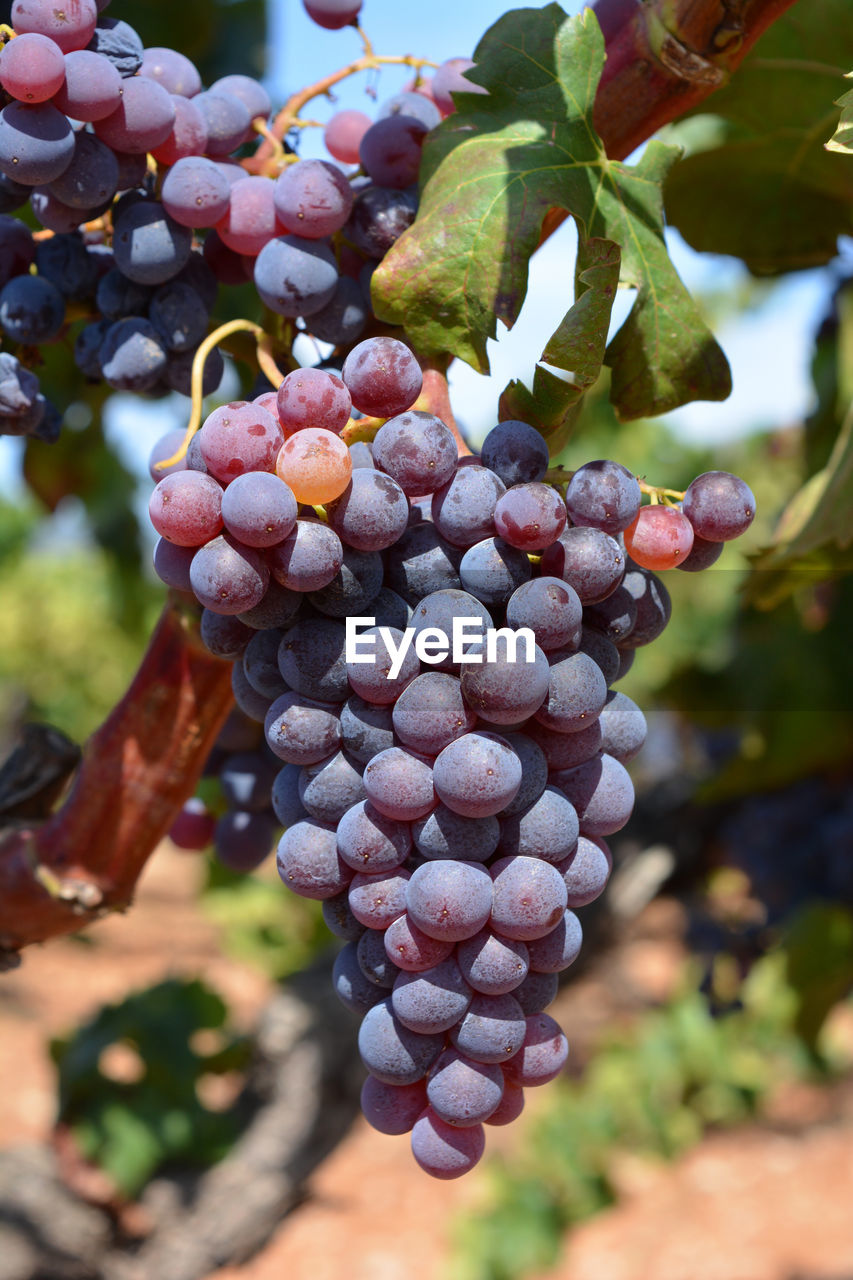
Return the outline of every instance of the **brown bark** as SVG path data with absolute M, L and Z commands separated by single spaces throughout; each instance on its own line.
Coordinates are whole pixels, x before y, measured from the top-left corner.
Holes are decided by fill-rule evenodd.
M 76 930 L 108 911 L 126 907 L 146 859 L 169 829 L 178 809 L 192 793 L 211 746 L 231 706 L 230 663 L 213 657 L 200 645 L 195 618 L 182 604 L 170 601 L 158 623 L 140 667 L 126 694 L 88 743 L 71 792 L 58 812 L 41 825 L 22 824 L 5 830 L 0 845 L 0 952 L 15 952 L 25 945 Z
M 0 970 L 25 945 L 79 929 L 105 912 L 126 907 L 147 858 L 193 790 L 208 753 L 231 704 L 230 665 L 207 654 L 200 645 L 194 620 L 177 604 L 168 605 L 128 693 L 90 741 L 69 799 L 47 823 L 8 828 L 0 839 Z M 696 105 L 726 81 L 761 34 L 795 0 L 596 0 L 594 7 L 606 39 L 607 61 L 596 101 L 595 122 L 610 155 L 620 159 L 662 126 Z M 450 424 L 463 452 L 470 452 L 454 426 L 443 370 L 430 366 L 425 371 L 424 404 Z M 546 220 L 544 234 L 549 234 L 565 215 Z
M 611 158 L 624 158 L 657 130 L 699 104 L 727 80 L 766 29 L 793 4 L 793 0 L 598 0 L 593 6 L 606 40 L 607 58 L 596 98 L 594 122 Z

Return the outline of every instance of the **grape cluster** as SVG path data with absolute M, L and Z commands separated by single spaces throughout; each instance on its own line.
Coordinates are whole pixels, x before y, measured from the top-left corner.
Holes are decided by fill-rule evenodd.
M 264 173 L 247 171 L 272 109 L 263 86 L 246 75 L 229 75 L 204 88 L 198 70 L 183 54 L 166 47 L 146 48 L 129 23 L 103 15 L 104 0 L 81 0 L 59 9 L 49 0 L 14 0 L 10 13 L 15 35 L 0 50 L 0 83 L 7 99 L 0 113 L 0 330 L 15 352 L 3 354 L 0 370 L 0 433 L 56 438 L 61 418 L 39 392 L 33 349 L 58 341 L 81 315 L 74 337 L 75 364 L 88 380 L 133 393 L 190 392 L 193 357 L 209 330 L 220 287 L 252 283 L 265 307 L 333 346 L 353 346 L 370 319 L 370 280 L 376 265 L 414 219 L 418 202 L 416 182 L 424 135 L 452 109 L 451 89 L 479 90 L 461 77 L 469 60 L 451 59 L 430 82 L 421 81 L 380 105 L 375 121 L 360 111 L 339 112 L 328 122 L 326 142 L 331 161 L 301 159 L 282 149 L 264 159 Z M 361 5 L 319 0 L 305 7 L 323 27 L 352 23 Z M 216 390 L 224 368 L 216 348 L 204 364 L 204 392 Z M 27 205 L 44 230 L 34 233 L 13 214 Z
M 695 480 L 678 507 L 644 504 L 638 479 L 614 461 L 593 461 L 573 472 L 564 495 L 548 480 L 548 448 L 537 430 L 520 421 L 501 422 L 487 435 L 480 456 L 458 457 L 457 440 L 444 421 L 416 407 L 423 375 L 409 348 L 384 336 L 357 344 L 337 374 L 310 368 L 289 373 L 276 392 L 214 410 L 190 445 L 187 455 L 155 488 L 149 510 L 161 538 L 154 558 L 159 574 L 203 604 L 201 635 L 213 653 L 233 660 L 233 690 L 240 709 L 263 726 L 267 746 L 281 765 L 270 787 L 275 816 L 284 830 L 277 849 L 278 874 L 295 893 L 321 901 L 329 928 L 344 941 L 332 975 L 341 1002 L 363 1017 L 358 1044 L 369 1074 L 363 1095 L 364 1114 L 382 1133 L 411 1133 L 413 1154 L 425 1171 L 445 1179 L 467 1172 L 483 1154 L 485 1124 L 507 1124 L 523 1107 L 523 1089 L 553 1079 L 566 1063 L 568 1041 L 546 1009 L 581 945 L 581 925 L 575 911 L 602 893 L 612 864 L 606 838 L 626 824 L 634 792 L 625 764 L 641 749 L 647 728 L 640 708 L 615 688 L 639 648 L 658 637 L 670 617 L 669 593 L 641 557 L 661 554 L 652 536 L 625 547 L 647 511 L 669 510 L 706 540 L 735 536 L 751 519 L 751 494 L 737 477 L 712 472 Z M 384 419 L 371 442 L 347 445 L 355 411 Z

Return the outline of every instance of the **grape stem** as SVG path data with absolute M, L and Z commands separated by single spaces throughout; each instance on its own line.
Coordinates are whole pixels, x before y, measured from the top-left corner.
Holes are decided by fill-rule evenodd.
M 260 369 L 275 387 L 279 386 L 284 378 L 273 357 L 271 340 L 262 327 L 253 322 L 243 319 L 236 319 L 222 325 L 209 334 L 199 346 L 194 356 L 191 374 L 191 390 L 192 406 L 190 418 L 182 443 L 172 456 L 156 464 L 157 470 L 164 470 L 183 459 L 194 436 L 201 426 L 203 407 L 203 377 L 206 360 L 214 348 L 230 335 L 239 332 L 249 332 L 256 337 L 256 357 Z
M 383 65 L 405 65 L 418 72 L 425 67 L 437 67 L 436 63 L 428 59 L 407 55 L 379 55 L 373 52 L 372 45 L 359 27 L 365 49 L 362 56 L 290 97 L 278 113 L 254 156 L 246 158 L 241 164 L 251 173 L 265 173 L 271 161 L 275 164 L 276 148 L 280 148 L 282 139 L 294 128 L 300 127 L 299 115 L 307 104 L 317 98 L 330 95 L 330 91 L 340 82 L 364 71 L 376 70 Z
M 0 23 L 0 42 L 4 45 L 16 37 L 17 33 L 9 24 Z
M 674 506 L 679 502 L 683 501 L 685 495 L 683 491 L 650 485 L 642 479 L 638 479 L 641 492 L 649 496 L 651 505 L 661 505 Z

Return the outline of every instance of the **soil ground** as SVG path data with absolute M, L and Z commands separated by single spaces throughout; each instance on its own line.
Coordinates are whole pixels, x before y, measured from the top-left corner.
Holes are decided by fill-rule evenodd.
M 851 1280 L 853 1276 L 853 1083 L 828 1093 L 801 1087 L 779 1097 L 772 1126 L 711 1135 L 675 1164 L 659 1166 L 626 1158 L 619 1170 L 620 1202 L 572 1232 L 558 1264 L 539 1280 Z M 54 1081 L 46 1039 L 66 1031 L 103 1004 L 168 976 L 201 976 L 225 996 L 237 1025 L 250 1030 L 271 989 L 262 974 L 222 954 L 216 929 L 197 908 L 200 863 L 165 846 L 151 861 L 132 911 L 92 928 L 90 944 L 69 938 L 28 953 L 20 970 L 0 980 L 0 1142 L 4 1146 L 48 1138 L 54 1114 Z M 249 1265 L 217 1271 L 214 1280 L 445 1280 L 453 1215 L 481 1200 L 486 1182 L 479 1171 L 460 1182 L 442 1183 L 425 1178 L 413 1164 L 406 1141 L 382 1137 L 359 1120 L 310 1180 L 303 1204 L 288 1216 L 268 1246 Z M 649 907 L 622 943 L 583 973 L 561 994 L 557 1014 L 582 1056 L 601 1026 L 667 996 L 682 960 L 680 908 L 664 899 Z M 490 1149 L 513 1150 L 537 1108 L 535 1094 L 520 1123 L 490 1134 Z

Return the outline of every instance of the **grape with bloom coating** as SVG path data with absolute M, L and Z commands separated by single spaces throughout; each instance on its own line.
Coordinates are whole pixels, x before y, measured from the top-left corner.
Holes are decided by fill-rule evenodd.
M 343 547 L 336 533 L 327 525 L 315 519 L 297 519 L 294 527 L 288 536 L 271 550 L 269 560 L 272 576 L 284 587 L 296 592 L 307 592 L 320 589 L 332 581 L 340 569 L 343 561 Z
M 349 420 L 352 404 L 349 392 L 339 377 L 329 371 L 313 368 L 302 368 L 293 371 L 286 376 L 278 390 L 276 400 L 279 420 L 287 436 L 308 427 L 320 428 L 339 434 Z
M 567 891 L 559 871 L 551 864 L 537 857 L 512 856 L 498 859 L 489 869 L 494 884 L 490 928 L 502 936 L 513 940 L 529 942 L 546 935 L 556 926 L 566 909 Z
M 558 491 L 551 486 L 537 482 L 513 486 L 497 502 L 494 512 L 494 523 L 497 534 L 510 545 L 527 552 L 540 551 L 554 542 L 566 526 L 566 507 Z
M 393 1136 L 398 1136 L 411 1131 L 415 1123 L 427 1106 L 426 1089 L 423 1081 L 417 1081 L 413 1084 L 392 1086 L 384 1083 L 369 1073 L 361 1090 L 361 1109 L 368 1123 L 380 1133 Z
M 518 1053 L 504 1066 L 505 1078 L 523 1087 L 543 1085 L 554 1079 L 562 1070 L 568 1058 L 569 1048 L 566 1038 L 557 1022 L 544 1012 L 528 1017 L 523 1044 Z
M 394 746 L 373 757 L 366 767 L 364 777 L 367 795 L 378 810 L 386 816 L 402 821 L 412 821 L 423 817 L 435 807 L 436 801 L 432 770 L 428 763 L 413 753 Z
M 463 1128 L 482 1123 L 496 1110 L 504 1091 L 504 1079 L 500 1066 L 477 1063 L 465 1058 L 458 1050 L 446 1050 L 437 1061 L 429 1077 L 427 1092 L 431 1107 L 439 1117 L 452 1126 Z
M 351 394 L 354 405 L 361 413 L 388 418 L 402 413 L 413 405 L 422 390 L 423 378 L 418 361 L 410 349 L 397 339 L 388 337 L 374 337 L 359 343 L 348 355 L 344 363 L 342 377 Z
M 435 938 L 457 942 L 473 936 L 484 926 L 489 917 L 492 903 L 492 885 L 489 875 L 479 864 L 454 860 L 442 860 L 424 864 L 416 869 L 411 878 L 406 895 L 406 909 L 413 922 L 425 933 Z
M 244 472 L 230 483 L 222 496 L 222 520 L 228 531 L 246 545 L 258 548 L 274 546 L 286 538 L 296 524 L 298 505 L 290 488 L 275 475 L 266 471 Z
M 421 1034 L 447 1031 L 463 1017 L 471 1001 L 472 991 L 462 976 L 455 958 L 451 955 L 433 968 L 417 972 L 401 972 L 395 980 L 391 1000 L 395 1015 L 404 1026 Z
M 411 873 L 401 867 L 390 872 L 373 875 L 359 872 L 353 876 L 349 890 L 349 904 L 355 918 L 368 928 L 386 930 L 406 910 L 406 889 Z
M 311 505 L 323 504 L 340 496 L 349 484 L 352 473 L 352 460 L 346 445 L 338 436 L 322 428 L 305 428 L 288 437 L 280 451 L 276 463 L 277 475 L 288 484 L 299 502 Z
M 525 1018 L 521 1007 L 513 994 L 495 995 L 486 995 L 475 993 L 464 1018 L 450 1033 L 450 1040 L 460 1052 L 477 1062 L 493 1064 L 504 1064 L 518 1051 L 523 1043 L 526 1029 Z
M 354 872 L 338 856 L 334 825 L 307 818 L 288 828 L 280 840 L 277 853 L 277 869 L 282 882 L 294 892 L 303 897 L 319 900 L 334 897 L 346 889 L 354 879 Z
M 448 427 L 437 417 L 428 413 L 411 410 L 388 419 L 380 429 L 373 442 L 373 456 L 375 465 L 393 477 L 405 494 L 411 497 L 432 492 L 443 485 L 453 476 L 457 462 L 457 444 Z
M 682 506 L 683 512 L 698 536 L 708 542 L 724 542 L 740 536 L 751 524 L 755 514 L 755 498 L 750 489 L 742 479 L 727 472 L 713 471 L 702 474 L 692 482 L 685 493 Z
M 403 971 L 418 972 L 432 968 L 450 955 L 454 946 L 453 941 L 433 938 L 426 934 L 415 924 L 406 912 L 395 919 L 385 931 L 384 940 L 386 951 L 391 960 Z
M 222 490 L 212 477 L 196 472 L 181 470 L 167 475 L 159 481 L 149 500 L 149 516 L 154 527 L 161 536 L 178 546 L 197 547 L 215 537 L 222 528 Z
M 436 759 L 433 772 L 436 792 L 447 807 L 465 817 L 485 817 L 498 813 L 514 798 L 521 784 L 521 762 L 505 739 L 490 733 L 468 733 L 446 746 Z

